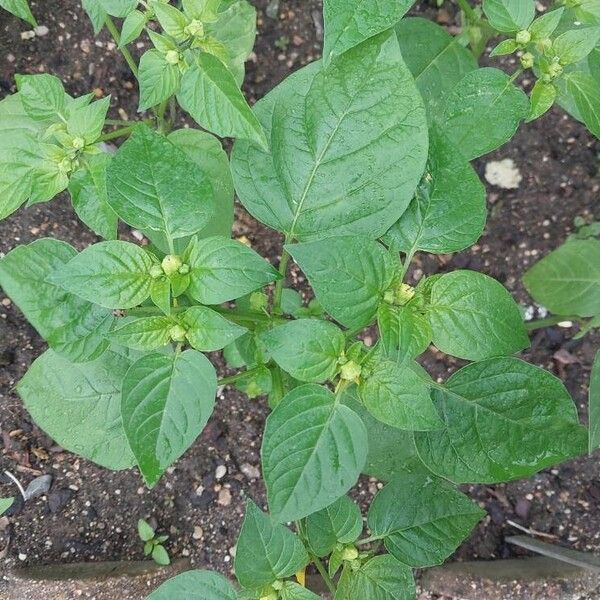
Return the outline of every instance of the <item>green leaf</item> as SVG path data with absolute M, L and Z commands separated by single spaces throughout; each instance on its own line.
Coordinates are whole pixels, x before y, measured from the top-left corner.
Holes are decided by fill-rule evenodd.
M 367 523 L 372 535 L 383 538 L 386 549 L 398 560 L 404 564 L 414 568 L 428 567 L 443 563 L 469 534 L 473 528 L 487 513 L 452 486 L 441 480 L 419 475 L 401 475 L 385 486 L 374 498 L 369 510 Z
M 103 29 L 106 19 L 107 13 L 98 0 L 82 0 L 82 6 L 92 23 L 95 36 Z
M 445 424 L 445 429 L 438 431 L 415 433 L 415 442 L 421 459 L 434 472 L 457 483 L 493 483 L 527 477 L 540 470 L 583 453 L 587 447 L 587 431 L 579 426 L 575 405 L 560 380 L 544 370 L 512 357 L 487 360 L 469 365 L 456 373 L 448 380 L 444 388 L 435 389 L 432 395 Z
M 121 18 L 125 18 L 130 12 L 136 8 L 138 1 L 136 0 L 95 0 L 102 8 L 109 15 Z
M 106 468 L 114 470 L 128 469 L 135 464 L 123 427 L 120 408 L 122 380 L 131 362 L 127 355 L 110 350 L 94 361 L 81 364 L 72 363 L 49 349 L 37 359 L 17 386 L 17 390 L 35 423 L 63 448 L 90 460 Z
M 192 235 L 208 224 L 214 204 L 214 193 L 209 175 L 198 167 L 185 153 L 165 138 L 145 125 L 139 125 L 133 134 L 120 148 L 107 169 L 107 188 L 110 205 L 123 221 L 137 229 L 159 231 L 172 238 Z
M 146 600 L 237 600 L 236 592 L 229 580 L 219 573 L 202 570 L 192 570 L 180 574 L 169 579 L 148 596 Z
M 600 27 L 583 27 L 583 28 L 567 31 L 558 36 L 553 43 L 553 50 L 560 59 L 561 64 L 567 65 L 579 62 L 588 56 L 600 40 Z
M 432 131 L 427 170 L 414 198 L 406 211 L 384 236 L 384 241 L 398 250 L 409 253 L 420 250 L 431 253 L 442 254 L 460 251 L 474 244 L 480 237 L 484 229 L 487 215 L 485 189 L 473 167 L 461 156 L 460 149 L 454 147 L 441 132 Z
M 347 492 L 356 482 L 365 462 L 367 454 L 367 433 L 361 420 L 352 410 L 341 404 L 334 394 L 325 388 L 312 384 L 307 384 L 294 389 L 285 396 L 267 420 L 261 452 L 263 469 L 271 513 L 279 523 L 300 519 L 327 506 Z
M 300 381 L 312 383 L 322 383 L 332 379 L 339 369 L 339 361 L 342 356 L 345 345 L 345 336 L 337 326 L 329 322 L 310 319 L 300 319 L 276 327 L 261 336 L 275 362 L 285 371 Z
M 414 0 L 398 0 L 382 3 L 375 0 L 325 0 L 323 5 L 325 36 L 323 54 L 325 65 L 335 56 L 340 55 L 368 39 L 393 27 L 408 11 L 414 3 Z
M 309 557 L 301 541 L 294 533 L 284 526 L 276 523 L 267 515 L 263 512 L 249 499 L 246 504 L 246 513 L 237 544 L 235 560 L 235 573 L 240 585 L 245 588 L 257 590 L 276 581 L 293 575 L 309 563 Z
M 229 321 L 218 313 L 206 307 L 195 306 L 178 315 L 178 321 L 186 331 L 186 337 L 192 347 L 203 352 L 211 352 L 220 350 L 247 332 L 247 329 Z
M 419 18 L 405 18 L 400 21 L 396 27 L 396 31 L 402 55 L 415 79 L 415 83 L 424 100 L 429 112 L 433 115 L 433 107 L 439 104 L 448 93 L 452 91 L 466 74 L 477 69 L 477 61 L 471 52 L 461 44 L 459 39 L 448 34 L 444 28 L 427 19 Z
M 67 122 L 67 131 L 71 136 L 82 138 L 87 145 L 94 143 L 100 138 L 110 103 L 110 96 L 92 103 L 69 109 L 69 116 Z
M 147 22 L 146 16 L 140 10 L 134 10 L 128 14 L 122 25 L 119 42 L 119 48 L 123 48 L 130 43 L 135 42 L 141 34 Z
M 504 287 L 497 281 L 481 273 L 470 271 L 456 271 L 439 277 L 432 286 L 430 303 L 427 314 L 433 333 L 433 342 L 438 349 L 445 353 L 468 360 L 474 360 L 515 353 L 529 346 L 529 342 L 518 305 Z
M 400 365 L 390 360 L 374 359 L 372 363 L 364 366 L 359 387 L 359 394 L 368 411 L 377 419 L 393 427 L 410 431 L 423 431 L 442 428 L 442 423 L 432 402 L 429 388 L 426 382 L 406 364 Z
M 578 315 L 584 317 L 590 317 L 600 314 L 600 241 L 592 239 L 588 240 L 572 240 L 561 246 L 534 265 L 523 277 L 523 282 L 533 299 L 557 315 Z
M 527 117 L 530 109 L 529 100 L 524 92 L 513 84 L 510 77 L 501 70 L 493 68 L 482 68 L 467 74 L 446 98 L 444 109 L 437 123 L 441 131 L 445 133 L 451 143 L 460 150 L 466 160 L 471 160 L 488 153 L 503 145 L 515 134 L 521 121 Z
M 292 581 L 285 581 L 281 590 L 280 589 L 281 600 L 321 600 L 321 597 L 312 592 L 306 588 Z
M 357 540 L 363 529 L 363 523 L 360 509 L 348 496 L 343 496 L 335 502 L 322 510 L 308 516 L 306 520 L 306 537 L 312 552 L 319 557 L 327 556 L 333 551 L 337 543 L 348 544 Z
M 491 26 L 499 32 L 510 33 L 528 29 L 535 16 L 535 4 L 534 0 L 483 0 L 483 10 L 485 15 L 489 21 Z
M 55 122 L 66 120 L 66 105 L 67 97 L 61 79 L 48 74 L 38 74 L 36 75 L 17 75 L 16 79 L 20 97 L 26 112 L 33 119 L 49 125 Z
M 167 317 L 146 317 L 130 321 L 116 328 L 110 333 L 110 337 L 115 343 L 132 349 L 139 350 L 149 351 L 157 349 L 166 345 L 171 341 L 170 333 L 170 329 L 174 324 L 172 320 Z
M 386 425 L 372 416 L 358 399 L 355 386 L 345 393 L 342 401 L 358 414 L 367 429 L 368 441 L 368 452 L 366 464 L 363 470 L 364 473 L 381 480 L 388 481 L 395 477 L 400 473 L 430 473 L 417 455 L 412 432 L 408 432 Z
M 168 355 L 156 353 L 145 355 L 133 364 L 127 372 L 123 381 L 121 412 L 125 431 L 140 470 L 148 486 L 153 487 L 167 468 L 177 460 L 188 449 L 204 428 L 213 410 L 217 385 L 215 369 L 205 356 L 194 350 L 188 350 L 182 353 Z
M 430 344 L 433 335 L 428 320 L 410 304 L 406 306 L 393 306 L 384 302 L 379 307 L 377 315 L 378 326 L 382 347 L 386 356 L 391 360 L 399 364 L 407 359 L 412 360 L 424 352 Z
M 600 351 L 596 354 L 590 378 L 588 412 L 589 418 L 589 451 L 590 455 L 595 450 L 600 447 Z
M 111 156 L 105 152 L 87 157 L 84 166 L 71 175 L 68 188 L 73 206 L 78 217 L 97 234 L 107 240 L 115 240 L 117 236 L 118 217 L 109 204 L 108 199 L 106 181 L 106 172 Z
M 243 204 L 254 217 L 273 228 L 285 232 L 289 239 L 309 240 L 326 238 L 335 235 L 365 234 L 373 238 L 380 236 L 399 218 L 409 204 L 424 169 L 427 149 L 427 130 L 424 107 L 409 70 L 403 62 L 395 36 L 388 33 L 378 36 L 332 61 L 326 69 L 311 65 L 292 75 L 256 105 L 255 111 L 271 141 L 272 155 L 244 142 L 236 142 L 232 156 L 232 168 L 237 192 Z
M 535 19 L 529 28 L 529 33 L 530 31 L 533 40 L 540 40 L 549 38 L 554 33 L 558 26 L 564 13 L 565 9 L 563 6 L 559 8 L 548 12 Z
M 295 316 L 298 310 L 302 309 L 304 304 L 303 299 L 300 293 L 290 288 L 283 288 L 282 295 L 281 308 L 284 314 Z
M 154 529 L 143 519 L 139 519 L 137 525 L 138 534 L 141 540 L 147 542 L 154 539 L 155 535 Z
M 358 599 L 381 600 L 414 600 L 416 593 L 412 570 L 389 555 L 382 555 L 371 558 L 356 570 L 344 569 L 339 582 L 335 600 L 354 600 Z
M 14 498 L 12 497 L 8 497 L 10 498 L 0 498 L 0 516 L 1 516 L 12 506 L 14 502 Z
M 144 249 L 132 243 L 120 241 L 106 241 L 88 247 L 51 275 L 48 281 L 93 303 L 112 309 L 120 308 L 125 309 L 139 305 L 149 297 L 153 279 L 149 271 L 156 262 Z
M 37 27 L 37 22 L 30 9 L 27 0 L 0 0 L 0 6 L 12 14 L 20 18 L 28 23 L 33 27 Z
M 172 5 L 158 0 L 150 1 L 150 6 L 165 33 L 179 42 L 183 42 L 188 38 L 188 34 L 184 31 L 189 22 L 186 16 L 180 11 Z
M 208 224 L 198 232 L 198 236 L 202 238 L 217 235 L 230 237 L 234 218 L 234 191 L 233 182 L 229 166 L 229 159 L 219 140 L 209 133 L 194 129 L 181 129 L 172 132 L 168 137 L 171 142 L 186 153 L 188 157 L 197 164 L 208 177 L 213 187 L 214 199 L 214 207 Z
M 187 111 L 199 125 L 221 137 L 232 137 L 257 142 L 262 148 L 267 148 L 267 141 L 261 125 L 244 98 L 233 75 L 218 58 L 207 52 L 202 52 L 195 59 L 195 63 L 184 73 L 177 98 L 183 109 Z
M 200 240 L 194 237 L 184 256 L 184 262 L 190 266 L 191 281 L 188 293 L 200 303 L 213 305 L 239 298 L 279 278 L 277 271 L 254 251 L 241 243 L 224 237 L 212 237 Z
M 138 77 L 140 89 L 140 98 L 138 110 L 143 111 L 158 105 L 163 101 L 174 95 L 179 90 L 181 79 L 181 72 L 177 64 L 173 65 L 166 61 L 165 55 L 155 49 L 150 49 L 143 54 L 140 60 Z
M 152 559 L 158 564 L 164 566 L 169 565 L 171 561 L 167 551 L 162 545 L 155 545 L 152 550 Z
M 538 119 L 548 111 L 553 105 L 557 96 L 557 88 L 551 83 L 547 83 L 541 80 L 537 80 L 531 93 L 530 99 L 531 105 L 531 111 L 526 121 L 529 122 Z
M 512 54 L 521 48 L 520 44 L 513 39 L 502 40 L 490 53 L 490 57 L 503 56 Z
M 170 315 L 171 311 L 171 281 L 165 276 L 154 279 L 151 286 L 150 297 L 153 303 L 166 315 Z
M 341 323 L 352 329 L 369 324 L 374 319 L 384 292 L 390 287 L 398 266 L 390 253 L 379 243 L 362 236 L 343 236 L 325 240 L 291 245 L 287 245 L 286 249 L 306 274 L 315 292 L 316 297 L 325 310 Z
M 577 113 L 576 117 L 583 122 L 593 135 L 600 139 L 600 87 L 592 75 L 582 72 L 575 71 L 568 73 L 562 78 L 564 82 L 564 91 L 562 95 L 566 95 L 574 100 L 577 109 Z
M 0 286 L 19 308 L 31 324 L 54 350 L 72 361 L 81 362 L 94 359 L 101 355 L 109 345 L 103 337 L 111 328 L 113 320 L 111 312 L 88 302 L 50 283 L 48 279 L 52 274 L 61 269 L 77 254 L 75 249 L 64 242 L 51 239 L 39 239 L 28 245 L 19 246 L 0 260 Z

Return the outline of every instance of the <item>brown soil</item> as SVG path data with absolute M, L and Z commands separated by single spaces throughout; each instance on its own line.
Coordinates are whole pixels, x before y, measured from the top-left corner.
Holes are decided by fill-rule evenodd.
M 144 558 L 135 528 L 138 517 L 153 519 L 160 530 L 169 534 L 168 549 L 172 557 L 189 557 L 194 564 L 230 573 L 246 495 L 264 503 L 264 484 L 247 476 L 258 465 L 261 434 L 267 410 L 263 401 L 250 400 L 228 388 L 220 395 L 215 414 L 199 440 L 150 492 L 135 470 L 113 474 L 60 449 L 33 424 L 12 388 L 46 346 L 14 305 L 0 295 L 0 430 L 1 437 L 0 472 L 8 469 L 26 484 L 37 474 L 51 474 L 53 481 L 50 494 L 13 509 L 8 521 L 0 521 L 0 549 L 9 544 L 3 566 Z M 573 219 L 579 215 L 600 220 L 599 142 L 557 109 L 539 121 L 523 128 L 513 141 L 477 165 L 481 176 L 487 160 L 510 157 L 520 169 L 524 179 L 516 191 L 489 188 L 490 219 L 485 235 L 473 249 L 450 257 L 418 256 L 415 267 L 428 274 L 460 268 L 477 269 L 499 279 L 525 304 L 531 303 L 520 283 L 521 274 L 536 260 L 560 244 L 573 227 Z M 494 486 L 470 486 L 466 490 L 490 513 L 456 554 L 459 559 L 508 557 L 520 554 L 504 542 L 505 536 L 516 532 L 508 520 L 553 536 L 556 542 L 580 550 L 600 551 L 600 513 L 594 509 L 600 499 L 600 474 L 595 456 L 547 470 L 529 480 Z M 49 34 L 22 41 L 24 25 L 0 11 L 0 96 L 14 91 L 13 74 L 51 72 L 61 76 L 69 92 L 79 95 L 93 89 L 112 96 L 111 111 L 113 118 L 135 117 L 136 91 L 133 79 L 105 32 L 96 40 L 77 0 L 63 0 L 59 3 L 32 2 L 33 10 Z M 251 99 L 258 99 L 291 71 L 318 57 L 322 38 L 320 2 L 313 0 L 283 0 L 276 18 L 265 16 L 268 0 L 257 0 L 260 31 L 255 53 L 249 64 L 246 91 Z M 532 348 L 523 357 L 559 375 L 575 398 L 583 419 L 590 368 L 595 350 L 600 344 L 598 334 L 576 342 L 570 330 L 555 327 L 532 335 Z M 60 238 L 82 249 L 96 238 L 76 219 L 65 197 L 51 203 L 22 210 L 0 224 L 0 252 L 45 236 Z M 256 223 L 240 207 L 234 235 L 248 237 L 256 249 L 276 264 L 281 242 L 279 236 Z M 430 353 L 423 360 L 433 374 L 446 377 L 460 362 Z M 376 482 L 364 478 L 355 496 L 366 501 L 377 488 Z M 452 6 L 439 13 L 427 8 L 432 17 L 446 24 L 455 23 Z M 0 480 L 0 497 L 15 494 L 16 489 Z M 223 464 L 227 474 L 217 482 L 214 471 Z

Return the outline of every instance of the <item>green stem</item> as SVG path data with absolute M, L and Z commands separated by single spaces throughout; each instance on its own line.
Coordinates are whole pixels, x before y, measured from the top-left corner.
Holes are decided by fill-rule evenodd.
M 358 546 L 370 544 L 374 542 L 379 541 L 381 538 L 377 536 L 371 536 L 366 538 L 359 540 L 354 543 Z
M 131 121 L 120 120 L 106 119 L 104 123 L 108 126 L 126 126 L 131 125 Z
M 285 282 L 289 261 L 291 257 L 287 251 L 283 250 L 279 266 L 280 279 L 278 279 L 275 285 L 275 289 L 273 299 L 273 314 L 281 314 L 281 306 L 283 290 Z M 286 237 L 284 244 L 290 243 Z
M 313 562 L 328 588 L 332 595 L 335 596 L 336 592 L 336 587 L 326 570 L 321 560 L 316 556 L 312 554 L 309 554 L 311 562 Z
M 404 280 L 405 277 L 412 261 L 416 252 L 416 248 L 414 246 L 406 255 L 404 262 L 402 263 L 401 276 L 401 280 Z
M 163 133 L 168 133 L 169 126 L 165 119 L 165 115 L 169 100 L 169 97 L 160 104 L 156 112 L 157 121 L 158 129 Z
M 523 70 L 524 69 L 520 68 L 516 70 L 510 78 L 510 82 L 513 83 L 523 72 Z
M 219 387 L 231 384 L 242 379 L 247 376 L 249 376 L 258 371 L 262 369 L 262 367 L 253 367 L 255 368 L 245 370 L 230 376 L 222 378 L 218 382 Z
M 101 141 L 106 141 L 114 139 L 121 137 L 129 136 L 133 131 L 136 125 L 129 125 L 131 126 L 121 128 L 104 134 L 98 139 Z
M 120 34 L 114 22 L 111 17 L 107 15 L 105 22 L 106 26 L 114 40 L 132 72 L 137 79 L 138 75 L 138 69 L 133 57 L 125 45 L 124 47 L 119 47 L 120 39 Z
M 456 0 L 458 5 L 465 16 L 469 22 L 474 23 L 479 22 L 479 18 L 477 14 L 473 8 L 470 4 L 468 0 Z
M 544 328 L 552 326 L 565 321 L 570 321 L 579 322 L 579 317 L 575 316 L 552 316 L 547 318 L 526 322 L 525 323 L 525 328 L 529 331 L 533 331 Z

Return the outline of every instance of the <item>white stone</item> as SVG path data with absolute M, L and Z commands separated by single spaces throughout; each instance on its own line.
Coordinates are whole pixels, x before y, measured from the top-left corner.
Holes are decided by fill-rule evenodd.
M 500 161 L 491 161 L 486 164 L 485 175 L 486 180 L 492 185 L 496 186 L 503 189 L 517 189 L 520 185 L 523 178 L 518 168 L 512 159 L 508 158 Z
M 218 465 L 216 469 L 215 474 L 215 478 L 218 480 L 222 479 L 226 474 L 227 472 L 227 468 L 223 465 Z

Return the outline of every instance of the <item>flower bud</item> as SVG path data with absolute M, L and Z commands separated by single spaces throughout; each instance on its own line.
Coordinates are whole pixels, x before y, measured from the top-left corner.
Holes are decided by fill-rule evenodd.
M 166 52 L 165 57 L 166 62 L 172 65 L 176 65 L 180 62 L 180 57 L 179 53 L 175 50 L 170 50 Z
M 85 147 L 85 141 L 83 138 L 79 137 L 75 137 L 72 142 L 72 145 L 75 150 L 80 150 Z
M 564 70 L 562 66 L 557 62 L 553 62 L 553 63 L 549 65 L 547 72 L 549 76 L 553 79 L 560 76 L 563 72 Z
M 183 265 L 182 261 L 178 256 L 172 255 L 167 255 L 162 261 L 162 268 L 165 274 L 168 276 L 174 275 Z
M 183 265 L 178 269 L 178 273 L 182 275 L 185 275 L 189 273 L 190 272 L 190 268 L 189 265 L 185 264 L 181 264 Z
M 204 26 L 202 22 L 194 18 L 184 29 L 185 34 L 190 37 L 204 37 Z
M 251 310 L 255 312 L 260 312 L 267 307 L 268 303 L 268 296 L 261 292 L 255 292 L 250 295 L 249 301 Z
M 155 279 L 159 278 L 159 277 L 163 276 L 164 272 L 161 266 L 157 264 L 155 264 L 150 268 L 149 272 L 152 278 Z
M 171 339 L 175 342 L 184 342 L 186 338 L 186 331 L 183 327 L 179 325 L 174 325 L 176 326 L 171 327 L 169 331 L 169 335 Z
M 360 365 L 351 360 L 342 365 L 340 372 L 340 376 L 342 380 L 351 381 L 357 381 L 361 375 L 362 369 Z
M 516 35 L 516 42 L 521 45 L 524 45 L 528 44 L 531 40 L 531 34 L 529 31 L 525 30 L 520 30 Z
M 415 289 L 411 286 L 403 282 L 397 289 L 395 294 L 395 298 L 396 304 L 402 306 L 407 304 L 415 295 Z
M 529 69 L 533 67 L 534 65 L 535 59 L 534 55 L 528 52 L 528 53 L 523 54 L 520 60 L 522 68 L 525 69 Z
M 272 587 L 273 589 L 278 591 L 283 589 L 284 585 L 284 582 L 280 580 L 276 580 L 278 581 L 273 582 Z
M 348 546 L 343 550 L 342 555 L 342 559 L 345 561 L 352 561 L 357 559 L 359 555 L 359 553 L 355 546 Z

